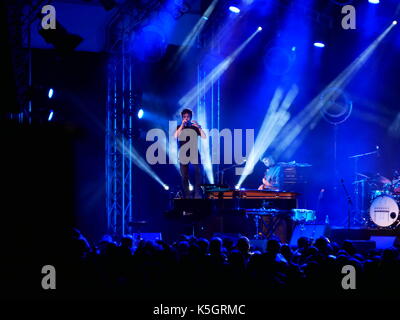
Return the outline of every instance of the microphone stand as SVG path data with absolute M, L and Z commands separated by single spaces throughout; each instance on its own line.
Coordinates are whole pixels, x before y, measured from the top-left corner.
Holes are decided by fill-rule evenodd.
M 222 169 L 218 171 L 219 177 L 220 177 L 219 184 L 222 185 L 223 185 L 224 176 L 224 172 L 233 168 L 236 167 L 243 165 L 246 162 L 244 161 L 243 163 L 239 164 L 235 164 L 227 168 Z
M 341 183 L 347 198 L 348 206 L 348 210 L 347 219 L 348 229 L 350 229 L 351 223 L 351 211 L 350 209 L 353 204 L 350 196 L 347 190 L 347 189 L 344 184 L 344 180 L 342 179 L 341 178 Z

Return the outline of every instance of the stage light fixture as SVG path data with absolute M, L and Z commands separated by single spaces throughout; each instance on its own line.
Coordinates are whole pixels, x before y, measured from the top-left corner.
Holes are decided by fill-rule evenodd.
M 257 29 L 257 31 L 262 31 L 262 27 L 260 25 Z
M 137 114 L 138 119 L 142 119 L 144 115 L 144 113 L 143 109 L 139 109 L 138 113 Z
M 391 23 L 394 25 L 397 25 L 397 20 L 395 20 Z
M 193 185 L 191 184 L 189 184 L 189 191 L 193 191 L 194 189 Z
M 51 109 L 48 117 L 48 120 L 49 122 L 53 119 L 54 113 L 53 109 L 52 111 Z
M 378 4 L 381 2 L 378 0 L 369 0 L 369 3 L 374 4 Z
M 169 189 L 169 186 L 167 185 L 165 185 L 163 186 L 166 191 L 170 190 Z
M 51 99 L 52 98 L 54 94 L 54 91 L 51 87 L 48 92 L 48 98 Z
M 229 6 L 229 11 L 230 11 L 236 14 L 240 13 L 240 9 L 238 7 L 234 6 Z
M 321 42 L 315 42 L 313 45 L 316 47 L 320 48 L 324 48 L 325 46 L 325 44 Z

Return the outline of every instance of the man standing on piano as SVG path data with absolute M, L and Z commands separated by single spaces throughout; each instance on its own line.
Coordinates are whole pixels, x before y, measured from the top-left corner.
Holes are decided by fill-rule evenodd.
M 270 156 L 265 156 L 261 158 L 261 160 L 267 168 L 264 176 L 262 180 L 262 185 L 259 186 L 258 190 L 264 190 L 279 191 L 279 182 L 280 166 L 279 166 L 275 164 L 275 160 Z
M 193 112 L 189 109 L 185 109 L 181 112 L 182 122 L 177 128 L 173 136 L 178 139 L 179 151 L 179 161 L 183 192 L 184 198 L 190 198 L 189 179 L 189 163 L 193 167 L 195 175 L 194 180 L 194 198 L 201 198 L 201 182 L 202 178 L 201 167 L 201 159 L 198 147 L 198 135 L 205 140 L 206 135 L 199 124 L 192 119 Z

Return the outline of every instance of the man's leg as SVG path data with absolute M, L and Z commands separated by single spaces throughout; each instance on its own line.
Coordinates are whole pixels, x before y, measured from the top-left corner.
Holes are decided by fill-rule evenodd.
M 193 164 L 194 171 L 195 175 L 195 181 L 194 192 L 195 190 L 194 198 L 202 198 L 201 186 L 202 184 L 202 177 L 201 164 Z
M 189 182 L 189 166 L 188 164 L 184 165 L 185 164 L 180 164 L 180 169 L 182 185 L 183 196 L 184 198 L 188 198 L 190 197 Z

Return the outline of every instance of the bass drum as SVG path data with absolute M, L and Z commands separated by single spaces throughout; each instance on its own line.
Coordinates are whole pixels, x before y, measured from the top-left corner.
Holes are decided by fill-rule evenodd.
M 391 197 L 386 195 L 381 195 L 374 199 L 371 205 L 369 210 L 370 218 L 377 226 L 382 227 L 387 227 L 391 226 L 398 220 L 399 216 L 399 207 L 395 200 Z

